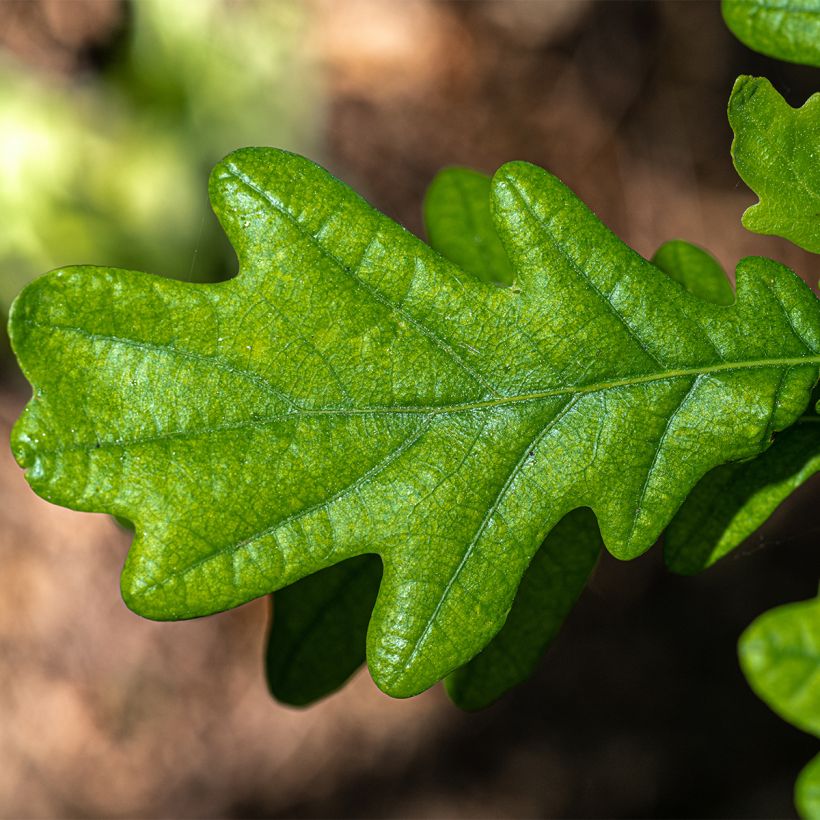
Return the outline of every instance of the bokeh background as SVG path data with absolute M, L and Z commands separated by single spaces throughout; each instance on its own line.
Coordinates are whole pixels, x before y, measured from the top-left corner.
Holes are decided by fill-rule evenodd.
M 724 27 L 716 2 L 599 2 L 595 0 L 266 0 L 0 0 L 0 311 L 32 276 L 64 263 L 111 264 L 200 281 L 230 276 L 235 263 L 207 203 L 208 168 L 236 146 L 259 144 L 291 148 L 318 160 L 411 230 L 421 234 L 420 205 L 425 186 L 440 167 L 458 163 L 490 172 L 510 158 L 536 161 L 564 179 L 631 245 L 648 257 L 664 240 L 681 237 L 708 247 L 730 271 L 741 256 L 762 253 L 783 261 L 815 285 L 819 261 L 788 242 L 743 231 L 739 214 L 755 200 L 731 167 L 725 104 L 737 73 L 765 74 L 795 106 L 820 87 L 819 72 L 772 61 L 743 48 Z M 148 623 L 127 611 L 119 598 L 118 575 L 130 537 L 107 517 L 72 513 L 36 499 L 4 446 L 0 450 L 0 817 L 789 817 L 794 776 L 815 750 L 813 741 L 769 712 L 748 689 L 736 665 L 735 642 L 745 625 L 768 607 L 814 595 L 818 571 L 817 480 L 804 487 L 739 553 L 702 576 L 688 580 L 666 574 L 658 548 L 628 565 L 606 558 L 534 679 L 482 714 L 459 714 L 438 688 L 410 701 L 391 701 L 361 673 L 344 691 L 305 711 L 277 706 L 266 693 L 261 660 L 269 605 L 262 599 L 220 616 L 177 624 Z M 4 349 L 0 385 L 0 425 L 4 439 L 27 397 L 27 388 Z

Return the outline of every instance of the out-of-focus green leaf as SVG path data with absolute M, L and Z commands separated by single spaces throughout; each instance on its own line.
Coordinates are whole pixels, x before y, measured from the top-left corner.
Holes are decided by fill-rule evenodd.
M 820 0 L 722 0 L 722 11 L 725 22 L 736 37 L 748 47 L 762 54 L 789 62 L 820 66 Z
M 277 700 L 302 707 L 339 689 L 364 661 L 367 629 L 378 591 L 382 570 L 379 558 L 373 555 L 362 555 L 348 560 L 309 576 L 277 592 L 273 604 L 273 616 L 267 648 L 266 669 L 270 691 Z
M 720 263 L 707 251 L 695 245 L 682 240 L 671 240 L 660 246 L 650 261 L 693 294 L 711 303 L 722 305 L 731 305 L 735 299 L 734 291 Z
M 744 181 L 758 196 L 760 201 L 746 210 L 742 217 L 743 225 L 750 231 L 781 236 L 814 253 L 820 253 L 820 110 L 820 93 L 812 95 L 802 107 L 794 110 L 765 78 L 742 76 L 736 80 L 729 102 L 728 110 L 729 120 L 735 136 L 732 145 L 732 156 L 736 169 Z
M 773 609 L 758 617 L 742 634 L 738 646 L 741 667 L 752 689 L 774 711 L 789 723 L 820 738 L 820 597 L 809 600 L 790 604 Z M 820 816 L 820 756 L 816 756 L 803 770 L 798 778 L 795 789 L 795 802 L 799 812 L 805 820 L 814 820 Z
M 4 313 L 19 290 L 35 276 L 69 259 L 143 269 L 181 279 L 210 280 L 226 277 L 234 264 L 234 253 L 221 234 L 201 188 L 202 175 L 237 144 L 275 144 L 306 150 L 315 142 L 319 103 L 315 75 L 301 49 L 306 10 L 293 0 L 270 3 L 230 3 L 223 0 L 197 0 L 191 3 L 142 0 L 129 5 L 130 19 L 119 57 L 104 71 L 61 81 L 15 62 L 11 56 L 0 52 L 0 155 L 4 156 L 0 185 L 0 308 Z
M 820 753 L 803 768 L 795 784 L 795 804 L 800 816 L 806 820 L 820 820 Z
M 737 266 L 738 300 L 732 307 L 714 306 L 690 295 L 620 241 L 557 179 L 528 163 L 509 163 L 497 171 L 492 188 L 495 224 L 517 274 L 513 288 L 493 287 L 466 274 L 375 210 L 327 172 L 302 157 L 272 149 L 245 149 L 228 156 L 212 173 L 211 200 L 240 260 L 240 276 L 219 285 L 195 285 L 119 270 L 83 267 L 56 271 L 29 285 L 14 304 L 10 323 L 13 346 L 35 396 L 14 428 L 13 449 L 33 489 L 48 499 L 74 508 L 120 514 L 135 523 L 137 533 L 122 576 L 127 605 L 150 618 L 177 619 L 228 609 L 354 556 L 371 552 L 383 556 L 384 575 L 368 633 L 368 662 L 376 684 L 397 697 L 418 693 L 475 656 L 503 626 L 525 569 L 550 531 L 571 509 L 592 507 L 606 547 L 619 558 L 634 558 L 649 549 L 700 476 L 719 463 L 759 454 L 772 432 L 790 425 L 803 412 L 820 367 L 820 303 L 790 270 L 770 260 L 750 257 Z
M 491 181 L 488 176 L 466 168 L 452 167 L 439 172 L 428 188 L 424 203 L 424 219 L 429 242 L 433 248 L 463 269 L 475 275 L 484 282 L 506 285 L 512 284 L 513 274 L 509 259 L 494 226 L 490 207 Z
M 781 606 L 762 614 L 746 629 L 739 641 L 739 657 L 744 674 L 755 693 L 785 720 L 805 731 L 820 737 L 820 597 Z

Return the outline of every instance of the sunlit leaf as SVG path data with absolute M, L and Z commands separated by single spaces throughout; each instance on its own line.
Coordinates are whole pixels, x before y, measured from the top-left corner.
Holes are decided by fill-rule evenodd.
M 75 508 L 120 514 L 135 523 L 136 535 L 122 576 L 125 601 L 140 614 L 161 619 L 194 617 L 238 605 L 359 554 L 379 553 L 385 571 L 368 633 L 368 664 L 382 689 L 400 697 L 421 691 L 477 654 L 503 625 L 524 571 L 547 534 L 571 509 L 592 507 L 607 549 L 624 559 L 648 550 L 699 477 L 719 463 L 755 455 L 803 412 L 820 365 L 820 319 L 816 297 L 791 271 L 769 260 L 751 257 L 737 266 L 738 302 L 730 307 L 711 305 L 687 293 L 617 239 L 554 176 L 526 163 L 507 163 L 492 184 L 493 218 L 517 276 L 509 289 L 483 284 L 440 257 L 309 160 L 273 149 L 247 149 L 230 155 L 212 174 L 211 201 L 240 259 L 240 276 L 220 285 L 193 285 L 125 271 L 85 267 L 56 271 L 30 285 L 16 301 L 11 320 L 12 344 L 36 394 L 15 428 L 13 449 L 33 488 L 46 498 Z
M 744 181 L 758 196 L 760 201 L 746 210 L 742 218 L 743 225 L 750 231 L 781 236 L 814 253 L 820 253 L 820 111 L 820 93 L 812 95 L 802 107 L 794 109 L 784 100 L 767 79 L 742 76 L 736 80 L 729 102 L 728 116 L 735 135 L 732 145 L 732 156 L 736 169 Z

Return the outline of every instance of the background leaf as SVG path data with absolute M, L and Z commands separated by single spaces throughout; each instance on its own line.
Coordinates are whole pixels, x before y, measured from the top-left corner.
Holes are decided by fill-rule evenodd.
M 743 225 L 750 231 L 781 236 L 814 253 L 820 253 L 820 163 L 816 160 L 820 153 L 820 93 L 812 95 L 802 107 L 794 110 L 765 78 L 741 76 L 736 81 L 730 97 L 728 109 L 729 120 L 735 136 L 732 145 L 732 156 L 736 169 L 744 181 L 759 197 L 760 201 L 746 210 L 742 218 Z
M 820 597 L 809 600 L 785 605 L 769 611 L 759 617 L 745 630 L 738 643 L 741 666 L 752 689 L 774 711 L 788 722 L 820 738 Z M 820 754 L 800 772 L 795 789 L 795 802 L 802 817 L 812 820 L 820 815 Z
M 742 669 L 750 685 L 757 695 L 785 720 L 803 730 L 820 738 L 820 597 L 781 606 L 762 614 L 748 627 L 739 640 L 739 655 Z
M 788 496 L 820 470 L 820 416 L 808 413 L 792 427 L 778 434 L 773 444 L 765 453 L 750 461 L 724 465 L 713 470 L 698 483 L 666 530 L 664 553 L 667 566 L 675 572 L 688 575 L 704 570 L 729 553 L 759 528 Z
M 348 560 L 309 576 L 277 592 L 273 600 L 273 615 L 266 655 L 266 669 L 268 684 L 272 695 L 281 702 L 302 706 L 324 697 L 341 687 L 365 660 L 366 635 L 382 572 L 381 563 L 377 556 L 363 555 Z
M 820 816 L 820 753 L 803 768 L 797 780 L 795 787 L 795 803 L 799 813 L 806 820 L 818 820 Z
M 750 48 L 768 56 L 786 61 L 816 66 L 820 66 L 820 2 L 816 0 L 722 0 L 722 11 L 725 22 L 737 38 Z
M 137 533 L 123 572 L 123 595 L 133 609 L 154 618 L 194 617 L 234 606 L 361 553 L 381 554 L 385 572 L 368 634 L 368 659 L 375 681 L 397 697 L 416 694 L 474 656 L 503 625 L 524 571 L 548 532 L 573 508 L 592 506 L 607 548 L 620 558 L 636 557 L 650 547 L 696 481 L 717 463 L 754 455 L 802 412 L 818 374 L 820 330 L 817 299 L 790 271 L 766 259 L 746 259 L 737 267 L 738 301 L 727 308 L 693 298 L 616 238 L 557 179 L 527 163 L 507 163 L 495 176 L 492 189 L 495 224 L 516 272 L 515 287 L 495 288 L 468 277 L 305 158 L 270 149 L 248 149 L 230 155 L 212 174 L 211 199 L 240 259 L 240 276 L 219 285 L 195 285 L 110 269 L 78 268 L 54 272 L 29 286 L 15 303 L 11 323 L 13 344 L 36 395 L 14 430 L 14 452 L 38 493 L 76 508 L 112 512 L 134 521 Z
M 681 240 L 670 240 L 661 245 L 652 258 L 653 263 L 690 292 L 706 301 L 721 305 L 731 305 L 735 300 L 734 291 L 720 263 L 707 251 L 691 243 Z
M 424 199 L 424 221 L 429 243 L 437 251 L 464 270 L 473 274 L 484 282 L 509 285 L 513 282 L 513 272 L 507 255 L 495 229 L 490 208 L 491 179 L 483 174 L 466 168 L 452 167 L 440 171 L 429 186 Z

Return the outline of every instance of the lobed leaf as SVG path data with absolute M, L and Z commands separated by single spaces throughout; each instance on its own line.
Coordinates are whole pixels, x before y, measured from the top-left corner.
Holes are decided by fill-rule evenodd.
M 736 169 L 744 181 L 758 196 L 760 201 L 746 210 L 742 218 L 743 225 L 750 231 L 781 236 L 814 253 L 820 253 L 820 163 L 816 160 L 820 153 L 820 93 L 812 95 L 801 108 L 793 109 L 773 87 L 767 79 L 742 76 L 736 80 L 728 105 L 729 120 L 734 133 L 732 156 Z
M 26 287 L 14 306 L 10 323 L 13 345 L 35 394 L 13 433 L 13 448 L 34 489 L 48 499 L 79 509 L 109 512 L 134 520 L 137 532 L 123 572 L 123 598 L 136 612 L 159 619 L 194 617 L 240 604 L 359 554 L 380 554 L 385 570 L 368 633 L 367 659 L 376 682 L 391 695 L 417 693 L 476 655 L 503 626 L 524 571 L 549 531 L 573 508 L 592 507 L 607 549 L 620 558 L 636 557 L 650 547 L 699 477 L 719 463 L 755 455 L 801 414 L 819 372 L 820 328 L 817 299 L 788 269 L 768 260 L 750 257 L 737 266 L 738 300 L 727 308 L 693 298 L 619 240 L 557 179 L 525 162 L 503 165 L 492 182 L 493 219 L 516 274 L 513 288 L 499 288 L 476 281 L 370 207 L 351 190 L 302 157 L 270 149 L 247 149 L 230 155 L 212 173 L 211 201 L 240 258 L 240 275 L 224 284 L 194 285 L 113 269 L 75 268 L 57 271 Z
M 748 47 L 767 56 L 790 62 L 806 64 L 820 67 L 820 0 L 722 0 L 722 11 L 725 22 L 736 37 Z

